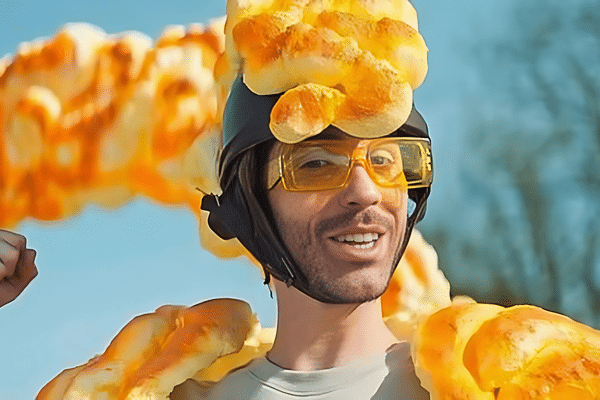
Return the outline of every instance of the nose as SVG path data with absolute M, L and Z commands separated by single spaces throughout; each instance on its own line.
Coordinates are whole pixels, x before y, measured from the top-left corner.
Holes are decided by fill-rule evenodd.
M 347 184 L 343 189 L 341 196 L 341 205 L 347 208 L 363 208 L 377 204 L 382 201 L 382 195 L 379 187 L 371 178 L 363 166 L 359 164 L 354 166 L 350 172 Z

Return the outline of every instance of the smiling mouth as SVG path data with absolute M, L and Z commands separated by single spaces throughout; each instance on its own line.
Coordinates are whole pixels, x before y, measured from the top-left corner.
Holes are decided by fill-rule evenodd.
M 360 249 L 368 249 L 373 247 L 380 236 L 379 233 L 371 232 L 372 233 L 352 234 L 342 235 L 331 238 L 338 242 L 350 245 L 353 247 Z

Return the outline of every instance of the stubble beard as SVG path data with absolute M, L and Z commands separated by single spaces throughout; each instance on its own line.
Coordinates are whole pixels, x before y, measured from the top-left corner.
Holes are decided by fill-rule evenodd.
M 322 244 L 314 243 L 313 237 L 308 228 L 304 229 L 290 221 L 284 221 L 278 218 L 280 231 L 285 243 L 308 282 L 309 291 L 317 297 L 328 299 L 328 302 L 335 304 L 360 304 L 377 299 L 384 293 L 388 286 L 395 268 L 402 241 L 403 233 L 402 231 L 386 267 L 375 270 L 357 265 L 346 273 L 336 273 L 335 266 L 329 265 L 317 249 L 322 249 Z M 400 229 L 387 219 L 372 211 L 363 211 L 359 213 L 353 213 L 334 217 L 320 222 L 316 228 L 314 237 L 320 238 L 324 232 L 349 225 L 358 222 L 365 224 L 375 223 L 385 227 L 388 233 L 394 232 L 395 229 Z

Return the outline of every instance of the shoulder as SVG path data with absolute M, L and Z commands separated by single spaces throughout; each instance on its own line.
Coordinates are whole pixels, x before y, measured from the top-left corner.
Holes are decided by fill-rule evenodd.
M 430 396 L 429 392 L 421 386 L 420 381 L 415 372 L 415 368 L 410 353 L 410 344 L 403 342 L 395 345 L 387 351 L 386 362 L 389 372 L 380 389 L 381 392 L 389 391 L 389 394 L 396 393 L 403 393 L 402 399 L 421 400 L 429 400 Z M 388 398 L 386 393 L 382 398 Z
M 215 383 L 211 382 L 199 382 L 193 379 L 188 379 L 175 387 L 169 396 L 169 400 L 188 400 L 195 399 L 193 400 L 207 399 L 209 394 L 213 387 L 214 387 Z
M 248 365 L 232 372 L 217 382 L 200 382 L 193 379 L 189 379 L 175 387 L 169 398 L 171 400 L 199 400 L 232 399 L 236 398 L 243 393 L 251 392 L 253 388 L 259 385 L 258 381 L 253 380 L 248 372 Z
M 253 380 L 250 371 L 251 366 L 249 365 L 232 372 L 219 381 L 211 390 L 210 395 L 207 399 L 214 400 L 243 398 L 249 393 L 253 392 L 261 385 L 254 378 Z

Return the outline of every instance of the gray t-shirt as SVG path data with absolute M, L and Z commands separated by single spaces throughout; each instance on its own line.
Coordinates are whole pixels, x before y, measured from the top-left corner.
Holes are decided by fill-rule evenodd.
M 405 343 L 398 343 L 385 352 L 362 359 L 345 366 L 317 371 L 296 371 L 283 369 L 262 357 L 252 361 L 247 366 L 228 375 L 212 387 L 206 386 L 190 380 L 185 382 L 185 395 L 171 398 L 179 400 L 205 399 L 212 400 L 240 399 L 247 400 L 283 400 L 300 399 L 356 400 L 371 399 L 386 400 L 391 399 L 430 400 L 429 393 L 421 387 L 414 371 L 414 367 L 410 357 L 409 345 Z

